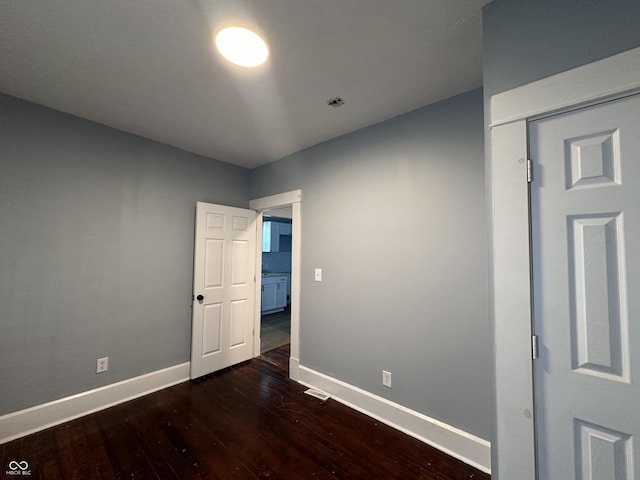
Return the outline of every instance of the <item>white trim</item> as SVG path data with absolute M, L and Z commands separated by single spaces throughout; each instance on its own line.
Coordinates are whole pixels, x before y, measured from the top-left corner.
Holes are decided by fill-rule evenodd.
M 299 333 L 300 327 L 301 271 L 302 243 L 302 210 L 301 191 L 298 200 L 292 204 L 292 270 L 291 277 L 292 281 L 291 290 L 291 332 L 290 357 L 297 359 L 300 357 L 300 338 Z M 294 377 L 290 371 L 291 378 L 297 381 L 297 371 Z
M 289 362 L 289 375 L 291 379 L 295 381 L 299 381 L 300 375 L 300 369 L 299 360 L 298 358 L 290 357 Z
M 187 362 L 108 385 L 19 411 L 0 416 L 0 444 L 40 431 L 45 429 L 113 406 L 189 380 L 189 370 L 190 364 Z
M 299 366 L 299 382 L 303 385 L 329 393 L 335 400 L 363 413 L 430 445 L 486 473 L 490 473 L 490 442 L 459 429 L 349 384 L 304 366 Z
M 496 95 L 491 97 L 491 127 L 544 114 L 555 110 L 587 104 L 606 97 L 622 95 L 640 88 L 640 47 L 534 82 Z
M 491 209 L 492 239 L 491 250 L 492 266 L 491 285 L 492 339 L 493 343 L 495 390 L 493 412 L 494 431 L 492 441 L 493 473 L 497 478 L 527 480 L 535 480 L 535 438 L 533 418 L 533 393 L 531 343 L 531 314 L 529 240 L 529 205 L 527 175 L 527 122 L 523 120 L 494 128 L 491 132 L 491 172 L 492 190 Z
M 532 414 L 533 396 L 533 369 L 531 365 L 531 306 L 528 187 L 526 181 L 526 164 L 528 136 L 527 124 L 529 120 L 633 93 L 640 89 L 640 47 L 630 50 L 491 97 L 491 155 L 490 160 L 492 205 L 491 228 L 493 263 L 491 290 L 491 314 L 494 360 L 494 421 L 492 467 L 495 479 L 536 479 L 535 441 Z
M 259 211 L 287 206 L 297 202 L 302 202 L 302 191 L 299 189 L 292 191 L 256 199 L 250 201 L 250 209 Z
M 261 338 L 260 334 L 261 316 L 262 314 L 261 309 L 262 277 L 261 279 L 262 257 L 262 236 L 263 214 L 261 211 L 257 211 L 256 222 L 256 231 L 257 237 L 256 241 L 257 247 L 256 253 L 255 278 L 255 285 L 256 283 L 254 306 L 255 311 L 254 316 L 254 349 L 253 356 L 256 357 L 261 354 Z
M 299 189 L 253 200 L 250 201 L 250 208 L 258 211 L 258 221 L 262 222 L 262 211 L 292 205 L 292 261 L 291 284 L 291 328 L 290 359 L 290 378 L 297 380 L 298 371 L 299 347 L 301 272 L 302 232 L 302 190 Z M 257 295 L 255 321 L 255 331 L 260 332 L 260 289 L 256 289 Z M 262 253 L 260 248 L 256 259 L 257 263 L 256 277 L 261 268 L 261 257 Z M 254 352 L 256 356 L 260 354 L 260 339 L 254 342 Z M 258 245 L 261 246 L 262 232 L 258 227 L 259 234 L 258 239 Z

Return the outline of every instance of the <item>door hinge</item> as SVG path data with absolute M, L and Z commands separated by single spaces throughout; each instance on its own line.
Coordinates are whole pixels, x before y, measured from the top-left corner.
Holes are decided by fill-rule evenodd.
M 532 182 L 533 178 L 533 164 L 531 159 L 527 159 L 526 161 L 527 171 L 527 182 L 530 183 Z
M 536 335 L 532 335 L 531 342 L 532 352 L 532 356 L 533 360 L 538 359 L 539 355 L 538 336 Z

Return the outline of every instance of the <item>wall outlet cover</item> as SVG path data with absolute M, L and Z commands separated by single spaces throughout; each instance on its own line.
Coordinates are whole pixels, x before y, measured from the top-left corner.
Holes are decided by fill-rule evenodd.
M 107 371 L 108 369 L 108 362 L 109 358 L 108 357 L 104 357 L 102 358 L 98 358 L 97 361 L 96 373 L 102 373 Z

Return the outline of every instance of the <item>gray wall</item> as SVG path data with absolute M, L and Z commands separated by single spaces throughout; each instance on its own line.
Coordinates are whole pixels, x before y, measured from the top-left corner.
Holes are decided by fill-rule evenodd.
M 251 172 L 251 198 L 257 198 L 299 188 L 303 190 L 300 360 L 302 364 L 487 439 L 490 435 L 490 386 L 487 303 L 482 90 L 475 90 L 303 151 Z M 393 389 L 381 386 L 383 368 L 393 372 Z M 323 283 L 313 281 L 313 268 L 323 267 Z
M 0 99 L 0 415 L 190 360 L 191 297 L 195 202 L 199 200 L 248 207 L 248 170 L 185 152 L 1 94 Z M 109 372 L 95 375 L 96 357 L 110 356 Z
M 485 94 L 489 96 L 558 73 L 640 46 L 640 1 L 636 0 L 495 0 L 483 9 L 483 78 Z

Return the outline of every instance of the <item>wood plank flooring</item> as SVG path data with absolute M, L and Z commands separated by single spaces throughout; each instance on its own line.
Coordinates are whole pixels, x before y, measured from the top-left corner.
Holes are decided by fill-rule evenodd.
M 261 316 L 261 326 L 260 330 L 261 336 L 261 355 L 274 349 L 290 343 L 290 338 L 291 318 L 290 309 L 289 307 L 282 312 L 275 313 Z
M 5 444 L 0 446 L 0 474 L 5 474 L 10 462 L 27 462 L 33 479 L 253 479 L 424 479 L 429 480 L 490 479 L 487 475 L 412 438 L 332 400 L 325 403 L 304 394 L 305 387 L 287 378 L 289 347 L 284 346 L 253 360 L 194 381 L 187 382 Z

